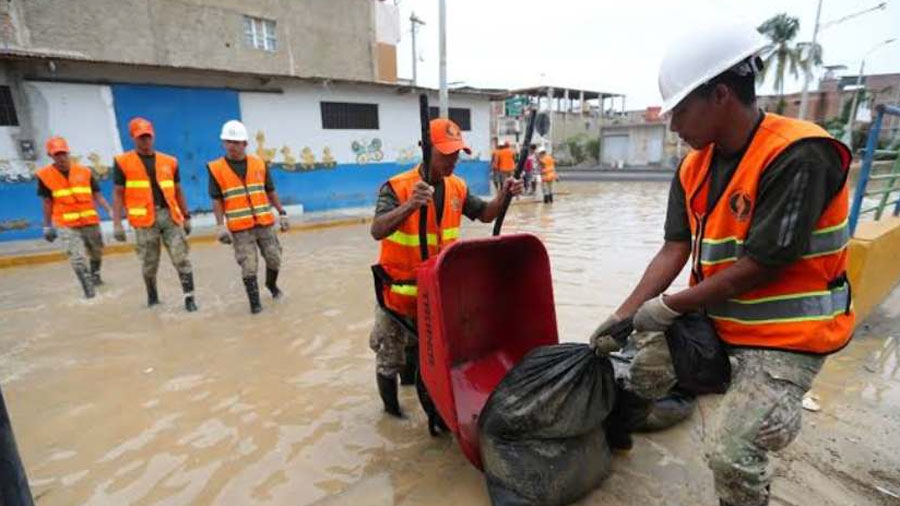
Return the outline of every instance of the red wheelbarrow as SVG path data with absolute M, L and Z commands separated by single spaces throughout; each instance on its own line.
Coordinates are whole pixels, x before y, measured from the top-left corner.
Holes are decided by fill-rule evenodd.
M 516 234 L 457 242 L 423 264 L 418 272 L 418 307 L 420 368 L 422 379 L 440 415 L 456 437 L 466 457 L 478 468 L 482 468 L 479 448 L 478 417 L 487 399 L 504 375 L 535 347 L 557 344 L 558 340 L 549 258 L 542 242 L 531 234 Z

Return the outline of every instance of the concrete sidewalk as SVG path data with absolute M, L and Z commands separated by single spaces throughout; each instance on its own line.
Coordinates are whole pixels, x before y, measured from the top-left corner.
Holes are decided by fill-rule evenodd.
M 359 207 L 316 212 L 303 212 L 302 206 L 285 206 L 289 213 L 291 224 L 291 228 L 288 233 L 364 223 L 372 220 L 372 207 Z M 57 243 L 49 243 L 42 239 L 31 239 L 16 241 L 0 242 L 0 269 L 22 265 L 32 265 L 66 260 Z M 211 213 L 197 213 L 192 219 L 193 230 L 189 238 L 191 244 L 210 242 L 216 241 L 215 222 Z M 104 255 L 126 253 L 132 253 L 134 249 L 134 236 L 132 231 L 126 224 L 127 241 L 123 243 L 115 241 L 112 235 L 112 221 L 103 221 L 101 225 L 105 244 Z

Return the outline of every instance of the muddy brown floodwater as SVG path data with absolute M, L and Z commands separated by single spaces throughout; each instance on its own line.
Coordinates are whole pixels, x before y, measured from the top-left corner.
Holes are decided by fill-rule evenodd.
M 80 300 L 70 268 L 64 263 L 0 270 L 0 378 L 37 505 L 86 505 L 489 505 L 482 476 L 467 463 L 451 438 L 429 438 L 413 389 L 403 388 L 400 401 L 411 417 L 401 422 L 383 415 L 373 382 L 373 355 L 366 345 L 374 307 L 369 269 L 378 249 L 364 225 L 284 235 L 283 286 L 287 297 L 276 305 L 266 296 L 262 315 L 250 316 L 231 249 L 214 243 L 195 246 L 192 253 L 200 312 L 183 313 L 174 271 L 164 259 L 159 282 L 163 306 L 146 310 L 137 261 L 133 255 L 108 256 L 104 269 L 106 284 L 93 302 Z M 804 414 L 804 428 L 797 442 L 775 459 L 774 505 L 858 506 L 900 504 L 900 290 L 871 319 L 848 348 L 830 360 L 814 386 L 823 410 Z M 590 331 L 627 293 L 660 243 L 667 187 L 664 183 L 571 183 L 553 205 L 519 204 L 509 212 L 506 230 L 536 233 L 545 241 L 551 258 L 561 340 L 585 342 Z M 714 505 L 712 479 L 701 458 L 701 439 L 719 400 L 705 397 L 690 420 L 668 431 L 638 437 L 632 453 L 614 458 L 614 472 L 604 485 L 579 505 Z M 465 223 L 464 237 L 488 235 L 488 225 Z

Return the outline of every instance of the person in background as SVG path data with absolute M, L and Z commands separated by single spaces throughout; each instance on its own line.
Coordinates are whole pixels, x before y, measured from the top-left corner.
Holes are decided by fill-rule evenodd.
M 523 181 L 524 187 L 526 192 L 530 193 L 529 190 L 533 184 L 534 172 L 536 166 L 534 156 L 533 158 L 532 153 L 535 145 L 531 145 L 523 167 Z
M 136 249 L 142 265 L 142 272 L 146 290 L 148 307 L 159 304 L 156 279 L 160 260 L 161 246 L 165 245 L 170 258 L 178 273 L 184 296 L 184 307 L 189 313 L 197 310 L 194 295 L 194 282 L 187 238 L 191 231 L 190 215 L 181 185 L 177 159 L 164 153 L 156 151 L 154 145 L 155 133 L 152 123 L 144 118 L 136 117 L 129 122 L 129 131 L 136 149 L 116 156 L 113 164 L 114 190 L 113 213 L 114 236 L 117 241 L 124 242 L 126 237 L 121 221 L 124 214 L 135 233 Z
M 541 168 L 541 176 L 543 199 L 543 203 L 553 203 L 553 187 L 554 183 L 557 179 L 557 174 L 555 168 L 555 161 L 551 155 L 543 147 L 538 150 L 538 161 Z
M 230 120 L 223 125 L 220 136 L 226 155 L 209 163 L 209 190 L 218 229 L 218 240 L 224 244 L 233 244 L 235 256 L 240 268 L 252 315 L 262 311 L 257 277 L 258 257 L 261 253 L 266 263 L 266 286 L 274 299 L 280 298 L 282 293 L 277 283 L 281 262 L 282 250 L 274 228 L 276 221 L 273 208 L 279 213 L 277 220 L 281 231 L 286 232 L 289 228 L 287 213 L 281 204 L 265 162 L 260 158 L 246 153 L 248 138 L 246 127 L 238 120 Z
M 495 187 L 502 189 L 505 181 L 513 176 L 516 165 L 516 154 L 514 150 L 511 146 L 508 140 L 505 140 L 496 154 L 497 156 L 497 168 L 498 180 Z
M 90 169 L 70 160 L 68 143 L 63 137 L 51 137 L 46 144 L 47 154 L 53 159 L 53 163 L 38 170 L 36 174 L 38 181 L 37 195 L 43 200 L 43 236 L 51 244 L 59 237 L 86 298 L 94 298 L 96 286 L 102 284 L 100 273 L 103 243 L 96 206 L 102 207 L 108 216 L 112 216 L 112 209 L 100 191 L 98 184 Z

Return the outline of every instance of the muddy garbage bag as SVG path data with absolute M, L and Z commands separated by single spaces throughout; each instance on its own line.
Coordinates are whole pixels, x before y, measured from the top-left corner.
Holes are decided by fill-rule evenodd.
M 609 473 L 612 456 L 606 440 L 604 422 L 614 406 L 616 390 L 612 366 L 609 359 L 597 357 L 588 345 L 569 343 L 538 348 L 532 351 L 502 379 L 486 403 L 479 418 L 481 456 L 490 497 L 494 506 L 550 506 L 568 504 L 580 498 L 598 486 Z

